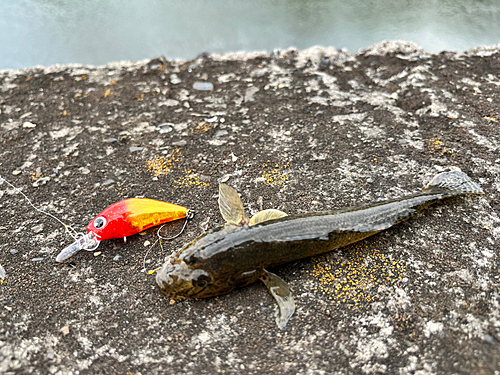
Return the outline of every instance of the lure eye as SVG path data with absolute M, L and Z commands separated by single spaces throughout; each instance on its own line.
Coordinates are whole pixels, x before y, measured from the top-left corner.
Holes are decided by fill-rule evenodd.
M 96 229 L 100 229 L 104 228 L 107 224 L 107 220 L 103 217 L 99 217 L 95 219 L 93 224 Z

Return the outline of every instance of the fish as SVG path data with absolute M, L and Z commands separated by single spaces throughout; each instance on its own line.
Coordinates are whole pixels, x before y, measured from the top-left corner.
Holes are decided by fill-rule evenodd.
M 81 250 L 94 251 L 99 245 L 100 241 L 112 239 L 122 238 L 126 241 L 127 237 L 143 231 L 152 227 L 183 218 L 190 218 L 193 212 L 185 207 L 167 202 L 146 198 L 129 198 L 115 203 L 105 209 L 96 217 L 90 221 L 86 228 L 87 234 L 81 236 L 73 243 L 60 252 L 56 258 L 56 262 L 62 262 Z
M 261 279 L 277 303 L 276 325 L 283 330 L 295 311 L 295 304 L 290 288 L 284 280 L 266 268 L 325 253 L 351 244 L 376 234 L 412 217 L 432 204 L 449 197 L 467 194 L 483 194 L 483 189 L 460 170 L 437 174 L 422 191 L 408 196 L 380 202 L 365 206 L 336 211 L 313 212 L 290 215 L 275 209 L 264 210 L 249 219 L 245 213 L 241 199 L 234 189 L 224 184 L 219 185 L 219 208 L 225 224 L 203 234 L 186 245 L 166 260 L 156 276 L 156 284 L 161 293 L 170 298 L 207 298 L 227 293 Z

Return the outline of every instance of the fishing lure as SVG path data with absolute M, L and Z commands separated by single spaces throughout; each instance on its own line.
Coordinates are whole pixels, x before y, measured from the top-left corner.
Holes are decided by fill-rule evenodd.
M 104 210 L 86 226 L 88 234 L 82 234 L 70 245 L 60 252 L 55 261 L 62 262 L 81 250 L 94 251 L 102 240 L 122 238 L 126 241 L 126 238 L 130 236 L 155 226 L 161 225 L 174 220 L 185 218 L 190 219 L 194 216 L 194 212 L 182 206 L 162 201 L 145 198 L 130 198 L 115 203 Z M 184 230 L 185 224 L 179 235 Z

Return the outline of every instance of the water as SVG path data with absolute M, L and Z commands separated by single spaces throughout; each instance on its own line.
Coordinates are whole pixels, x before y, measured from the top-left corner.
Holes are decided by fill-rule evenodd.
M 64 63 L 103 64 L 120 60 L 139 60 L 163 55 L 169 58 L 193 58 L 203 52 L 219 53 L 242 50 L 249 51 L 294 47 L 303 48 L 318 45 L 346 48 L 352 52 L 383 40 L 403 39 L 413 41 L 432 53 L 444 50 L 464 50 L 476 46 L 500 43 L 500 1 L 446 0 L 395 1 L 383 0 L 186 0 L 90 0 L 81 1 L 60 0 L 0 0 L 0 69 Z

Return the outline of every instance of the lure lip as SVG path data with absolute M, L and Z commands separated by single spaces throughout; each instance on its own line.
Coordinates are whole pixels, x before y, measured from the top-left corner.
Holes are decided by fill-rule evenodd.
M 92 251 L 96 249 L 99 245 L 100 241 L 97 237 L 96 234 L 91 231 L 84 235 L 83 235 L 70 245 L 61 251 L 56 258 L 56 262 L 61 262 L 69 258 L 81 250 Z

